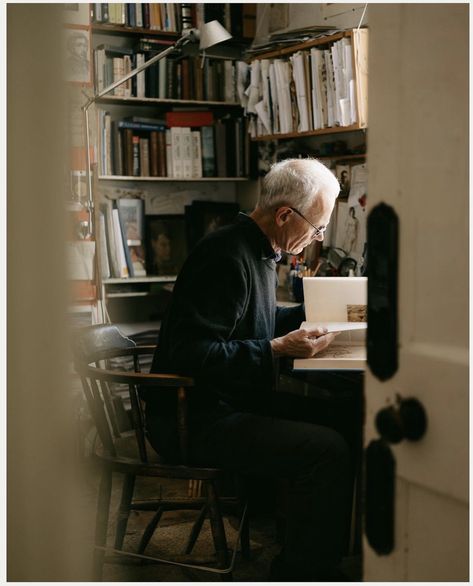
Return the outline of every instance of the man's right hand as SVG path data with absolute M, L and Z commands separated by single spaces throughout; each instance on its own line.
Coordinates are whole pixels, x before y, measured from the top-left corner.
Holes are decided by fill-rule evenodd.
M 326 328 L 317 327 L 313 328 L 302 328 L 291 332 L 281 337 L 271 340 L 271 348 L 275 357 L 279 357 L 286 356 L 296 358 L 310 358 L 327 347 L 334 339 L 338 333 L 327 333 Z

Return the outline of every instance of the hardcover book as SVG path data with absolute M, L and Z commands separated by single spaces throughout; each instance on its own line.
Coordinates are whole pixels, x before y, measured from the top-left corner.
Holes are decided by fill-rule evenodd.
M 366 363 L 366 331 L 367 277 L 309 277 L 303 279 L 305 307 L 307 321 L 301 324 L 301 328 L 318 326 L 327 328 L 328 332 L 339 332 L 334 341 L 325 349 L 311 358 L 305 359 L 294 359 L 293 369 L 306 369 L 317 370 L 322 369 L 337 370 L 341 369 L 358 370 L 364 370 Z

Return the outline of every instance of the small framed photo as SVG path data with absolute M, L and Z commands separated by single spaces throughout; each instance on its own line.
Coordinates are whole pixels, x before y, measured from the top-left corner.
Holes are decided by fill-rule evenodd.
M 185 217 L 184 215 L 145 215 L 146 266 L 148 275 L 169 276 L 173 276 L 178 274 L 187 256 Z
M 233 222 L 239 211 L 239 205 L 235 203 L 204 201 L 193 201 L 192 205 L 186 206 L 185 210 L 187 237 L 188 245 L 190 250 L 194 247 L 201 238 L 219 228 Z
M 90 30 L 86 28 L 70 28 L 68 27 L 63 29 L 64 57 L 63 64 L 65 81 L 79 83 L 83 85 L 91 85 L 92 81 L 91 72 L 92 72 L 91 61 L 90 36 Z
M 63 3 L 64 17 L 64 23 L 70 25 L 89 26 L 90 22 L 90 3 Z

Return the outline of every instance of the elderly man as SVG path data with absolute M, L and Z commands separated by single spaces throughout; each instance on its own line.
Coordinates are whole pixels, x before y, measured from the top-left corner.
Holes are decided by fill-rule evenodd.
M 289 419 L 273 390 L 275 360 L 279 357 L 311 357 L 328 346 L 335 336 L 317 328 L 300 330 L 299 326 L 304 319 L 303 307 L 281 308 L 276 307 L 276 263 L 283 251 L 297 256 L 313 240 L 322 240 L 340 188 L 333 174 L 321 163 L 313 159 L 290 159 L 275 164 L 264 179 L 258 204 L 249 216 L 240 214 L 236 222 L 203 238 L 188 258 L 176 282 L 172 301 L 160 332 L 159 345 L 152 364 L 152 372 L 177 372 L 195 377 L 196 387 L 190 395 L 191 458 L 195 464 L 217 466 L 252 476 L 272 476 L 287 479 L 289 487 L 286 533 L 283 552 L 273 561 L 270 580 L 332 579 L 342 554 L 349 472 L 348 447 L 339 433 L 325 426 Z M 177 437 L 170 399 L 162 395 L 148 398 L 146 406 L 147 428 L 151 442 L 170 462 L 176 459 Z

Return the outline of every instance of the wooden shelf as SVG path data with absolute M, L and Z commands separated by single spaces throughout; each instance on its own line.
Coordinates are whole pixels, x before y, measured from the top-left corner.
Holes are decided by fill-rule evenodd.
M 92 23 L 92 31 L 96 33 L 102 33 L 116 35 L 143 36 L 143 35 L 151 37 L 165 37 L 171 40 L 177 39 L 179 36 L 178 32 L 157 30 L 146 28 L 130 27 L 113 24 L 97 23 Z
M 298 51 L 321 45 L 325 45 L 336 41 L 342 38 L 352 36 L 352 30 L 347 30 L 331 35 L 327 35 L 323 37 L 320 37 L 303 42 L 295 44 L 278 49 L 270 50 L 250 56 L 247 60 L 250 61 L 261 59 L 266 59 L 275 58 L 291 54 Z
M 177 279 L 176 275 L 171 275 L 169 276 L 158 276 L 119 278 L 107 278 L 102 280 L 103 284 L 111 285 L 116 284 L 124 285 L 128 284 L 147 283 L 166 283 L 173 282 Z M 126 294 L 123 291 L 122 295 Z
M 366 158 L 366 153 L 361 154 L 340 155 L 324 156 L 317 157 L 318 160 L 343 160 L 364 159 Z
M 241 104 L 234 102 L 212 101 L 196 100 L 192 100 L 152 98 L 125 97 L 119 96 L 105 96 L 96 100 L 96 103 L 101 104 L 139 105 L 155 105 L 159 104 L 168 105 L 185 105 L 206 106 L 237 107 L 241 108 Z
M 157 181 L 166 182 L 207 182 L 211 181 L 215 182 L 222 181 L 248 181 L 248 177 L 213 177 L 191 178 L 187 179 L 170 177 L 153 177 L 131 176 L 102 176 L 104 175 L 98 177 L 99 180 L 110 181 L 138 181 L 153 182 Z
M 354 125 L 341 127 L 332 127 L 310 131 L 304 132 L 295 132 L 283 134 L 263 135 L 250 138 L 254 141 L 261 141 L 276 140 L 292 138 L 299 138 L 331 134 L 338 133 L 359 131 L 366 130 L 367 126 Z

